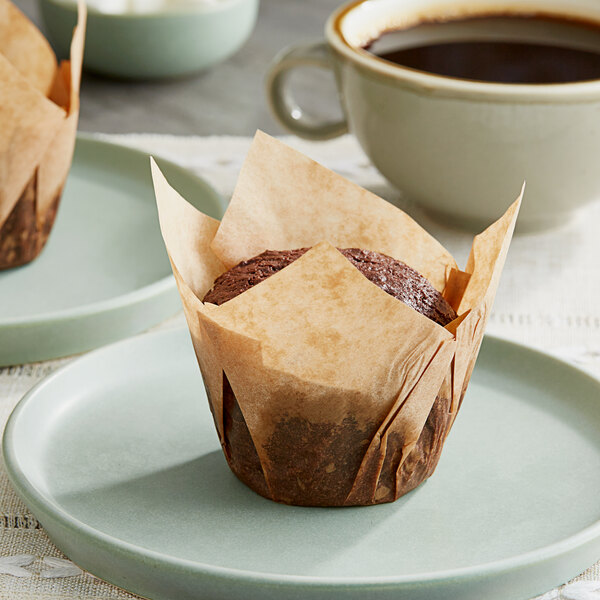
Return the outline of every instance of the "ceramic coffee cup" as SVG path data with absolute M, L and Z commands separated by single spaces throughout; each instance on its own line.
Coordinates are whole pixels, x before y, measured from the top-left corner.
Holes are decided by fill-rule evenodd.
M 476 228 L 497 218 L 526 179 L 527 188 L 519 220 L 519 231 L 547 229 L 567 222 L 581 206 L 600 198 L 600 80 L 555 84 L 509 84 L 474 81 L 431 74 L 382 60 L 362 48 L 385 31 L 407 27 L 425 21 L 499 14 L 541 14 L 600 23 L 600 4 L 595 0 L 525 0 L 519 3 L 506 0 L 362 0 L 343 6 L 331 15 L 326 25 L 326 42 L 290 48 L 275 58 L 267 77 L 268 95 L 275 115 L 287 129 L 306 139 L 329 139 L 351 130 L 377 169 L 395 186 L 430 212 L 452 223 Z M 287 77 L 294 68 L 312 66 L 334 69 L 344 116 L 339 122 L 323 122 L 304 112 L 292 95 Z

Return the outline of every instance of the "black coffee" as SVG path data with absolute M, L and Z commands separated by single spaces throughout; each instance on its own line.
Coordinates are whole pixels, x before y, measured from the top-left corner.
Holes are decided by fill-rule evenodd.
M 503 15 L 470 18 L 452 21 L 423 23 L 407 29 L 385 33 L 365 48 L 381 58 L 406 67 L 455 78 L 504 83 L 532 83 L 541 84 L 564 83 L 600 79 L 600 26 L 591 23 L 559 19 L 555 17 Z

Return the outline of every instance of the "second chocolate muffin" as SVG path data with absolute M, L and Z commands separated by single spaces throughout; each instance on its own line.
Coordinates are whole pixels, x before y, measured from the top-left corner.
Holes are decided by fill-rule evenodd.
M 354 248 L 338 249 L 365 277 L 389 294 L 440 325 L 445 326 L 458 316 L 440 293 L 430 284 L 428 280 L 403 262 L 376 252 Z M 203 301 L 218 305 L 228 301 L 276 273 L 302 256 L 309 248 L 278 251 L 268 250 L 252 258 L 240 263 L 216 279 L 211 289 L 205 296 Z

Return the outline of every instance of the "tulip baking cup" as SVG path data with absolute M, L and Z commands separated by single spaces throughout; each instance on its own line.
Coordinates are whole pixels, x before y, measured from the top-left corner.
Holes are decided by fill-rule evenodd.
M 31 22 L 8 0 L 0 0 L 0 96 L 2 103 L 0 114 L 0 270 L 25 264 L 35 259 L 44 247 L 54 222 L 64 184 L 70 167 L 75 141 L 79 108 L 79 89 L 85 30 L 85 4 L 79 4 L 78 23 L 73 35 L 70 60 L 58 65 L 54 54 L 47 41 Z
M 519 210 L 520 196 L 499 220 L 475 238 L 465 271 L 460 271 L 451 255 L 404 212 L 259 131 L 243 166 L 232 200 L 221 222 L 200 213 L 173 190 L 153 162 L 152 169 L 162 232 L 170 257 L 221 445 L 230 468 L 240 480 L 258 493 L 277 502 L 313 506 L 368 505 L 393 501 L 419 485 L 434 472 L 445 440 L 460 407 L 478 353 Z M 372 250 L 402 261 L 426 277 L 460 315 L 444 328 L 396 299 L 365 278 L 335 247 Z M 201 301 L 219 274 L 265 250 L 283 250 L 310 247 L 308 252 L 276 274 L 218 307 Z

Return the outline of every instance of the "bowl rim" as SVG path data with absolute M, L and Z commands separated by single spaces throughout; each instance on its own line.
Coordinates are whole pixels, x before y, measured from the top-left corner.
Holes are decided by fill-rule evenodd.
M 103 12 L 91 5 L 87 5 L 88 18 L 102 18 L 128 21 L 129 20 L 151 20 L 169 17 L 202 16 L 200 15 L 224 12 L 239 5 L 256 2 L 259 0 L 204 0 L 198 2 L 196 6 L 166 7 L 162 9 L 146 12 Z M 70 12 L 77 13 L 77 0 L 38 0 L 39 5 L 48 4 L 60 9 Z

